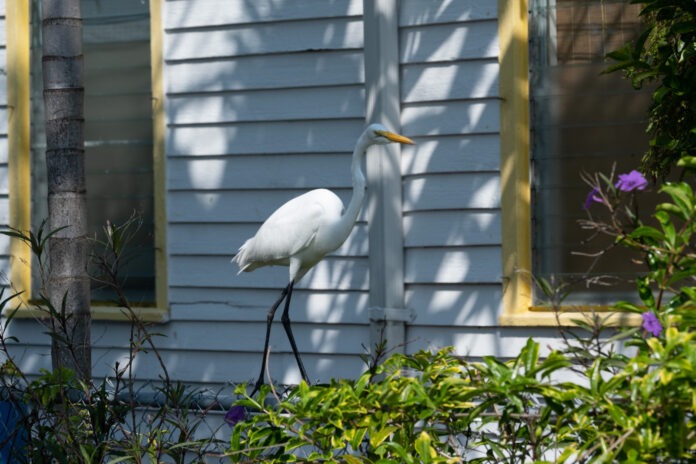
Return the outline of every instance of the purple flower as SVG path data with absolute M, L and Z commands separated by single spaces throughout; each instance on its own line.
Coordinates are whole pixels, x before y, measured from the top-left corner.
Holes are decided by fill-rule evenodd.
M 637 189 L 642 190 L 647 187 L 648 183 L 644 176 L 636 170 L 633 170 L 627 174 L 620 174 L 619 179 L 616 184 L 615 187 L 620 190 L 625 192 L 629 192 Z
M 597 187 L 593 187 L 591 191 L 588 194 L 584 202 L 584 209 L 589 209 L 593 202 L 594 203 L 602 203 L 603 201 L 602 197 L 599 194 L 599 188 Z
M 642 314 L 643 321 L 642 326 L 643 329 L 651 334 L 656 337 L 660 335 L 663 329 L 661 324 L 654 312 L 649 311 Z
M 238 423 L 242 421 L 246 418 L 246 412 L 244 406 L 232 406 L 227 412 L 224 417 L 224 421 L 231 427 L 234 427 Z

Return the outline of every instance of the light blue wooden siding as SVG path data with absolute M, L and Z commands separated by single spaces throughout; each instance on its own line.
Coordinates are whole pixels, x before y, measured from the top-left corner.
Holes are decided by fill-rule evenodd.
M 9 180 L 8 171 L 8 119 L 9 115 L 7 94 L 6 37 L 6 26 L 5 8 L 6 0 L 0 0 L 0 228 L 5 229 L 9 223 L 9 189 L 8 184 Z M 5 287 L 9 284 L 8 280 L 9 272 L 9 238 L 0 234 L 0 286 Z
M 167 96 L 168 234 L 172 326 L 189 332 L 184 357 L 205 349 L 211 352 L 210 371 L 217 371 L 217 364 L 229 366 L 227 381 L 247 380 L 256 374 L 263 338 L 266 312 L 287 280 L 287 268 L 270 268 L 239 276 L 228 259 L 268 214 L 284 201 L 311 188 L 329 187 L 346 201 L 350 194 L 349 162 L 353 145 L 365 122 L 362 1 L 259 2 L 200 0 L 195 2 L 171 1 L 165 3 L 165 84 Z M 418 145 L 402 149 L 405 302 L 418 316 L 407 332 L 407 350 L 454 345 L 462 355 L 507 354 L 524 332 L 508 333 L 505 346 L 494 347 L 501 296 L 501 282 L 497 1 L 400 1 L 399 24 L 402 133 L 417 139 Z M 365 211 L 345 245 L 321 263 L 301 282 L 293 300 L 292 316 L 297 338 L 311 377 L 325 379 L 333 373 L 350 377 L 362 368 L 359 356 L 369 344 L 368 315 L 369 267 L 366 215 Z M 296 382 L 298 374 L 280 323 L 275 325 L 272 340 L 271 374 L 279 381 Z M 479 340 L 475 354 L 468 347 L 471 340 Z
M 152 329 L 165 336 L 154 339 L 172 378 L 192 383 L 220 384 L 252 380 L 258 374 L 267 310 L 287 281 L 287 268 L 269 268 L 238 276 L 230 259 L 244 240 L 252 235 L 265 217 L 284 201 L 311 188 L 329 187 L 346 201 L 350 194 L 349 166 L 353 146 L 365 123 L 362 0 L 332 2 L 324 0 L 163 0 L 166 119 L 167 237 L 170 320 Z M 454 345 L 461 356 L 512 355 L 533 335 L 545 346 L 554 342 L 554 329 L 498 328 L 501 297 L 500 129 L 499 125 L 497 0 L 402 0 L 399 4 L 401 131 L 418 142 L 402 149 L 405 303 L 417 316 L 407 330 L 407 350 Z M 311 379 L 356 375 L 363 367 L 359 356 L 369 344 L 369 261 L 368 230 L 364 210 L 352 234 L 340 249 L 318 265 L 299 285 L 292 300 L 293 327 Z M 130 327 L 125 323 L 96 321 L 93 329 L 95 377 L 110 374 L 115 362 L 126 358 Z M 23 366 L 31 371 L 50 366 L 49 341 L 33 321 L 21 321 L 13 330 L 22 342 Z M 272 339 L 270 369 L 276 382 L 296 382 L 299 376 L 281 325 L 275 324 Z M 6 135 L 0 134 L 0 222 L 7 221 Z M 156 380 L 160 372 L 154 355 L 148 353 L 136 361 L 136 374 L 140 380 Z
M 287 268 L 270 268 L 239 276 L 230 259 L 244 240 L 253 235 L 262 221 L 283 202 L 311 188 L 330 187 L 347 202 L 351 185 L 349 169 L 353 144 L 365 125 L 362 1 L 328 2 L 316 0 L 303 2 L 200 0 L 165 2 L 165 83 L 167 124 L 168 236 L 171 325 L 181 331 L 177 340 L 190 352 L 207 351 L 221 368 L 219 381 L 246 381 L 258 374 L 267 311 L 287 281 Z M 325 380 L 334 375 L 354 375 L 361 370 L 360 356 L 369 342 L 367 307 L 368 275 L 366 227 L 363 218 L 345 245 L 318 266 L 296 286 L 291 315 L 296 338 L 312 378 Z M 270 370 L 274 378 L 282 383 L 300 379 L 280 322 L 272 332 Z
M 407 329 L 408 352 L 425 347 L 435 348 L 453 345 L 461 355 L 479 355 L 495 351 L 490 336 L 495 333 L 501 300 L 500 161 L 499 132 L 497 2 L 493 0 L 434 2 L 408 0 L 401 3 L 400 20 L 400 49 L 403 132 L 418 139 L 418 145 L 404 149 L 402 157 L 405 258 L 406 305 L 415 311 L 417 318 Z M 475 346 L 480 348 L 475 353 L 470 350 Z

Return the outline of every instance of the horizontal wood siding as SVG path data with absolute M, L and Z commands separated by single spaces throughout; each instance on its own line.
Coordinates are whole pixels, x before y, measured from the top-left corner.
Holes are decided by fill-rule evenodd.
M 269 268 L 239 275 L 230 260 L 240 245 L 255 232 L 262 221 L 283 202 L 311 188 L 329 187 L 347 203 L 350 196 L 350 162 L 354 143 L 365 124 L 362 1 L 328 2 L 321 0 L 295 2 L 224 0 L 165 1 L 165 80 L 167 132 L 169 277 L 171 310 L 166 348 L 186 359 L 198 350 L 207 350 L 212 361 L 202 363 L 190 377 L 195 378 L 207 363 L 212 381 L 249 381 L 259 369 L 267 310 L 287 283 L 288 272 L 286 267 Z M 369 342 L 367 307 L 368 276 L 367 231 L 363 217 L 348 241 L 297 285 L 291 312 L 295 336 L 312 379 L 359 373 L 361 366 L 360 356 Z M 278 321 L 272 333 L 270 370 L 277 381 L 292 382 L 300 379 L 285 335 Z
M 415 311 L 416 319 L 407 332 L 407 351 L 453 345 L 461 355 L 480 355 L 461 343 L 480 326 L 496 326 L 501 294 L 501 262 L 499 146 L 500 117 L 498 95 L 498 73 L 497 2 L 493 0 L 479 1 L 422 2 L 411 0 L 402 2 L 400 14 L 400 41 L 402 124 L 404 133 L 417 138 L 418 145 L 404 149 L 402 159 L 406 305 Z M 486 335 L 478 335 L 481 342 Z
M 362 0 L 344 0 L 337 2 L 322 0 L 285 1 L 269 0 L 256 0 L 252 1 L 236 0 L 170 0 L 167 5 L 165 21 L 165 29 L 169 30 L 202 28 L 207 27 L 221 27 L 246 26 L 256 23 L 295 21 L 303 21 L 320 18 L 342 18 L 358 16 L 362 16 Z
M 329 187 L 347 203 L 351 185 L 349 170 L 353 146 L 365 123 L 362 0 L 331 1 L 321 0 L 164 0 L 163 5 L 167 231 L 169 321 L 153 328 L 156 344 L 172 378 L 189 383 L 218 385 L 252 380 L 258 375 L 266 314 L 287 280 L 287 268 L 261 269 L 241 276 L 230 261 L 237 249 L 278 205 L 310 188 Z M 545 347 L 556 342 L 555 329 L 501 328 L 498 324 L 502 296 L 501 261 L 500 132 L 497 0 L 402 0 L 398 3 L 400 76 L 401 131 L 418 142 L 402 149 L 405 304 L 417 314 L 414 323 L 407 326 L 407 351 L 453 345 L 460 356 L 513 356 L 531 335 Z M 293 296 L 291 316 L 298 344 L 312 380 L 354 376 L 364 368 L 360 357 L 369 345 L 369 254 L 367 217 L 364 210 L 347 242 L 302 280 Z M 95 377 L 110 375 L 116 362 L 127 358 L 130 327 L 124 323 L 95 321 L 93 329 Z M 16 348 L 22 368 L 32 372 L 50 365 L 49 340 L 34 320 L 16 320 L 10 332 L 23 343 Z M 300 377 L 280 323 L 272 331 L 270 373 L 280 383 L 296 383 Z M 8 222 L 7 159 L 7 110 L 4 72 L 0 77 L 0 227 Z M 139 380 L 156 380 L 162 372 L 155 356 L 142 354 L 135 364 Z M 0 235 L 0 273 L 7 275 L 8 240 Z M 0 62 L 4 62 L 4 35 L 0 39 Z

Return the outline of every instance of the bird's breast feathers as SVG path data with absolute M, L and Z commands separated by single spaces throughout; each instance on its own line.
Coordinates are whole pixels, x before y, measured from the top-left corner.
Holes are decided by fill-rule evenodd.
M 325 189 L 317 189 L 306 193 L 289 201 L 276 210 L 261 226 L 255 236 L 245 242 L 240 249 L 235 259 L 241 271 L 250 271 L 261 266 L 272 265 L 288 265 L 289 258 L 302 254 L 305 260 L 317 260 L 332 249 L 331 237 L 324 232 L 340 217 L 343 204 L 335 194 Z

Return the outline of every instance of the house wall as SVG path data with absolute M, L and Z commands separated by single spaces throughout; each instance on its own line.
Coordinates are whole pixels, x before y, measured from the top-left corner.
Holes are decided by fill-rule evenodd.
M 154 340 L 172 378 L 191 383 L 221 384 L 253 380 L 258 374 L 267 311 L 287 281 L 287 268 L 267 268 L 239 276 L 230 260 L 241 244 L 279 204 L 308 189 L 328 186 L 347 202 L 350 195 L 349 169 L 353 144 L 365 126 L 365 86 L 362 1 L 170 0 L 163 2 L 167 241 L 169 320 L 151 329 L 162 335 Z M 405 306 L 413 310 L 417 319 L 407 327 L 405 351 L 452 346 L 462 356 L 515 355 L 528 336 L 536 335 L 543 346 L 554 341 L 554 329 L 501 328 L 498 324 L 502 300 L 501 255 L 499 50 L 496 0 L 401 1 L 398 13 L 400 78 L 401 133 L 415 139 L 418 145 L 401 149 Z M 293 328 L 310 377 L 324 381 L 334 376 L 355 376 L 363 367 L 361 356 L 370 345 L 368 227 L 365 210 L 344 246 L 316 266 L 297 286 L 292 303 Z M 127 358 L 130 325 L 122 322 L 95 321 L 93 331 L 95 376 L 109 375 L 116 361 Z M 49 366 L 48 339 L 34 320 L 15 321 L 11 332 L 23 341 L 18 352 L 24 368 L 32 371 Z M 271 345 L 270 373 L 280 383 L 296 383 L 300 377 L 280 324 L 275 324 Z M 134 369 L 139 379 L 157 379 L 161 372 L 155 353 L 139 356 Z M 0 177 L 6 170 L 5 138 L 0 131 Z M 1 182 L 0 201 L 7 196 L 6 182 Z
M 365 122 L 365 97 L 363 77 L 361 2 L 285 2 L 206 1 L 165 3 L 165 85 L 168 132 L 167 138 L 170 302 L 172 319 L 185 320 L 190 327 L 210 327 L 211 320 L 222 330 L 218 344 L 236 381 L 257 376 L 267 310 L 288 280 L 287 268 L 270 268 L 238 276 L 230 259 L 246 238 L 251 237 L 264 218 L 283 202 L 311 188 L 329 187 L 347 203 L 350 193 L 349 169 L 353 145 Z M 368 281 L 365 215 L 344 246 L 298 283 L 293 298 L 293 328 L 308 369 L 323 380 L 335 375 L 360 372 L 362 345 L 369 346 L 366 312 Z M 282 383 L 300 379 L 280 324 L 273 331 L 271 373 Z
M 406 150 L 402 161 L 405 258 L 406 305 L 416 310 L 417 320 L 408 329 L 409 351 L 428 346 L 454 346 L 464 354 L 468 349 L 462 338 L 465 326 L 496 326 L 501 296 L 499 135 L 497 8 L 496 1 L 432 2 L 424 9 L 421 1 L 403 2 L 400 14 L 400 56 L 402 79 L 402 120 L 403 132 L 416 138 L 419 144 Z

